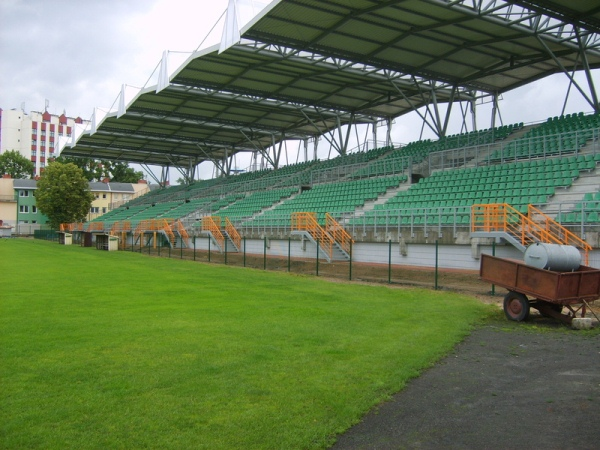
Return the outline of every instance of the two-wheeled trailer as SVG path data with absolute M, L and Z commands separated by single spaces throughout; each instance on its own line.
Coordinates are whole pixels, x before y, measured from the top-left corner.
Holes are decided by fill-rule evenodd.
M 503 305 L 505 314 L 508 319 L 516 321 L 522 321 L 528 318 L 531 307 L 535 308 L 543 315 L 556 318 L 568 324 L 578 315 L 585 317 L 590 302 L 600 298 L 600 270 L 581 265 L 577 269 L 566 272 L 561 272 L 533 267 L 521 261 L 496 257 L 482 253 L 480 268 L 480 279 L 508 289 Z M 567 313 L 562 313 L 565 308 Z

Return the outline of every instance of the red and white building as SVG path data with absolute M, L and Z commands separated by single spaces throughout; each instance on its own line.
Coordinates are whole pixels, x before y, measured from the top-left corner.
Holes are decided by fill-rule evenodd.
M 20 109 L 0 110 L 0 154 L 9 151 L 16 150 L 35 164 L 35 175 L 40 175 L 40 173 L 53 158 L 57 157 L 59 152 L 58 143 L 59 138 L 65 139 L 71 137 L 76 125 L 83 126 L 84 122 L 80 117 L 70 118 L 65 115 L 53 115 L 46 111 L 42 112 L 31 112 L 27 113 Z

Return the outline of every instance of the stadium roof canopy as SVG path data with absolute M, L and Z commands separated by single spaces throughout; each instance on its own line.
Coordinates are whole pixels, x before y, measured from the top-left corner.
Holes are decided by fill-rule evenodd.
M 389 120 L 425 106 L 437 110 L 438 104 L 472 100 L 483 94 L 497 95 L 561 71 L 572 79 L 572 71 L 600 68 L 600 0 L 511 1 L 389 0 L 275 0 L 241 31 L 241 38 L 224 50 L 214 47 L 194 53 L 170 75 L 164 57 L 157 85 L 144 88 L 126 105 L 122 91 L 120 106 L 79 135 L 62 154 L 167 166 L 190 167 L 205 161 L 221 162 L 239 151 L 261 152 L 268 156 L 268 149 L 288 139 L 306 139 L 323 135 L 340 153 L 345 151 L 341 126 Z M 590 76 L 589 92 L 576 86 L 594 109 L 598 111 L 598 98 Z M 444 118 L 437 117 L 439 134 L 445 133 Z M 228 11 L 228 20 L 235 16 Z

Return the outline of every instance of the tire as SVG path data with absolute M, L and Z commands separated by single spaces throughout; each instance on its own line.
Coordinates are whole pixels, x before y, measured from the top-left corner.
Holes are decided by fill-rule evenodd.
M 530 307 L 529 301 L 525 295 L 513 291 L 509 291 L 509 293 L 505 296 L 503 306 L 506 317 L 510 320 L 520 322 L 525 320 L 529 317 Z

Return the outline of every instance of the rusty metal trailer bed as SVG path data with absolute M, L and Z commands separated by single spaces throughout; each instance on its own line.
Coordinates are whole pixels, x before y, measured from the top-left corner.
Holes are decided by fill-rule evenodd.
M 584 318 L 590 302 L 600 298 L 600 270 L 581 265 L 577 270 L 569 272 L 559 272 L 532 267 L 521 261 L 496 257 L 484 253 L 481 258 L 480 269 L 480 278 L 493 284 L 504 287 L 509 291 L 504 300 L 504 311 L 508 319 L 516 321 L 523 321 L 529 316 L 530 306 L 538 309 L 541 314 L 559 319 L 569 324 L 578 313 Z M 567 314 L 562 314 L 563 308 L 568 309 Z

